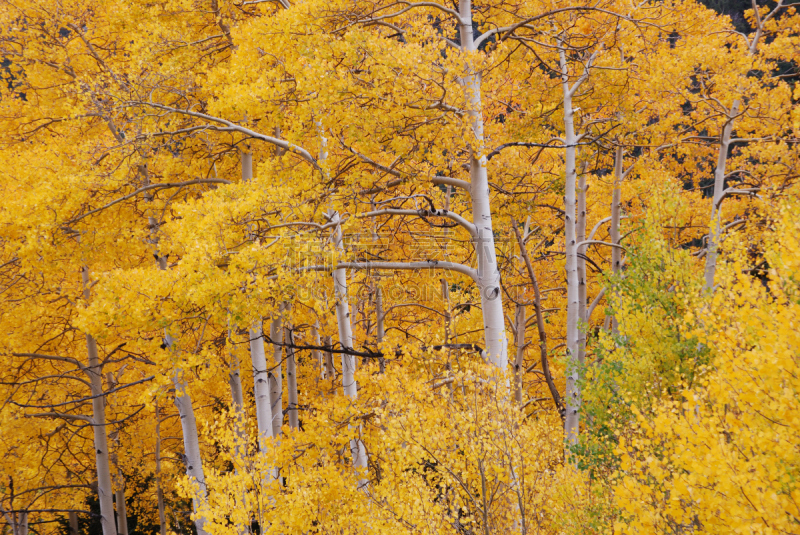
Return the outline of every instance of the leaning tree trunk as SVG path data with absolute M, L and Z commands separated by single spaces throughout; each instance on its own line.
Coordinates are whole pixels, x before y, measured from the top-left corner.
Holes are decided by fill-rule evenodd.
M 343 350 L 353 349 L 353 338 L 348 299 L 346 268 L 334 269 L 333 277 L 334 281 L 335 306 L 340 344 Z M 355 401 L 358 395 L 357 390 L 357 384 L 355 379 L 356 359 L 352 354 L 342 353 L 342 383 L 344 395 Z M 353 439 L 350 443 L 351 452 L 354 468 L 366 472 L 368 462 L 365 444 L 359 439 Z M 340 224 L 340 217 L 337 211 L 331 215 L 331 221 L 334 225 L 332 230 L 334 246 L 339 253 L 343 251 L 342 233 Z M 366 485 L 366 479 L 361 479 L 359 483 L 359 487 Z
M 191 398 L 186 388 L 186 383 L 182 376 L 182 370 L 176 370 L 173 379 L 176 393 L 174 403 L 179 412 L 182 430 L 186 468 L 186 472 L 193 487 L 193 510 L 197 513 L 200 504 L 205 502 L 206 494 L 206 489 L 197 429 Z M 149 216 L 148 221 L 155 258 L 160 270 L 165 271 L 167 267 L 167 256 L 160 254 L 158 232 L 160 224 L 154 216 Z M 207 535 L 204 529 L 205 519 L 198 515 L 195 520 L 197 535 Z M 149 175 L 146 165 L 141 165 L 140 171 L 144 178 L 145 185 L 149 185 Z M 171 350 L 173 346 L 173 339 L 169 333 L 165 331 L 165 342 L 166 348 Z M 146 195 L 147 202 L 152 202 L 152 195 Z
M 705 267 L 705 286 L 708 291 L 713 290 L 721 230 L 720 206 L 723 199 L 726 166 L 734 120 L 738 113 L 739 101 L 737 98 L 733 103 L 728 116 L 728 120 L 724 126 L 720 140 L 720 145 L 717 164 L 715 171 L 715 176 L 713 202 L 711 214 L 711 222 L 709 234 Z
M 92 399 L 92 427 L 94 438 L 94 446 L 96 461 L 98 495 L 103 535 L 117 535 L 114 519 L 114 507 L 110 461 L 105 414 L 105 400 L 102 382 L 102 368 L 95 339 L 87 332 L 86 337 L 88 360 L 86 371 L 89 377 Z M 83 291 L 84 298 L 88 301 L 90 296 L 89 289 L 89 277 L 88 268 L 84 267 L 82 271 Z
M 195 521 L 198 535 L 205 535 L 205 519 L 202 514 L 198 514 L 199 505 L 205 502 L 206 488 L 196 421 L 191 398 L 187 390 L 187 385 L 183 377 L 176 374 L 174 381 L 176 390 L 174 402 L 179 412 L 181 423 L 185 455 L 186 473 L 193 488 L 193 510 L 196 516 Z

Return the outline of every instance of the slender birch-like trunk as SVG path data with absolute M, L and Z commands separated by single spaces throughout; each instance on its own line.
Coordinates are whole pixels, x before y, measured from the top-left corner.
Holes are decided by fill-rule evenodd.
M 186 383 L 182 376 L 182 370 L 177 370 L 172 379 L 175 387 L 175 396 L 174 403 L 179 412 L 182 430 L 186 468 L 186 472 L 194 489 L 194 494 L 192 502 L 194 512 L 197 513 L 200 503 L 205 503 L 206 493 L 206 488 L 196 422 L 191 398 L 188 392 Z M 160 254 L 158 233 L 159 223 L 154 216 L 148 216 L 148 223 L 150 230 L 154 253 L 159 269 L 163 271 L 167 269 L 167 256 Z M 197 516 L 195 520 L 197 535 L 206 535 L 204 528 L 205 520 L 202 516 Z M 145 185 L 149 185 L 149 175 L 146 165 L 140 165 L 140 171 L 144 179 Z M 168 349 L 172 349 L 173 339 L 169 333 L 165 331 L 165 344 Z M 146 195 L 147 202 L 152 202 L 152 195 Z
M 586 261 L 583 257 L 586 253 L 588 249 L 588 244 L 579 248 L 577 257 L 578 291 L 578 301 L 579 305 L 578 314 L 578 362 L 583 366 L 585 359 L 587 330 L 587 292 L 586 269 Z M 577 244 L 586 240 L 586 198 L 587 190 L 585 168 L 583 165 L 578 177 L 577 203 L 576 236 Z
M 340 344 L 344 350 L 353 348 L 353 339 L 348 298 L 346 268 L 334 269 L 333 275 L 334 283 L 335 305 Z M 355 401 L 357 397 L 357 386 L 355 378 L 356 360 L 354 355 L 342 353 L 342 382 L 344 395 Z M 366 449 L 361 439 L 353 439 L 350 443 L 351 453 L 354 467 L 365 472 L 368 464 Z M 329 219 L 334 225 L 332 230 L 333 244 L 338 252 L 343 252 L 343 243 L 339 212 L 334 212 Z M 367 484 L 366 479 L 361 479 L 359 483 L 359 488 Z
M 518 303 L 515 310 L 515 339 L 516 353 L 514 366 L 515 390 L 515 399 L 518 405 L 522 405 L 523 391 L 524 353 L 525 344 L 526 322 L 526 312 L 524 304 Z
M 336 372 L 333 359 L 333 354 L 329 351 L 324 351 L 323 354 L 325 374 L 325 379 L 336 380 Z M 332 338 L 330 336 L 326 336 L 323 340 L 325 347 L 331 347 L 332 342 Z
M 711 216 L 710 233 L 709 231 L 705 268 L 705 286 L 707 290 L 713 291 L 721 229 L 721 217 L 720 206 L 723 199 L 726 166 L 732 131 L 735 118 L 738 113 L 739 103 L 738 99 L 733 102 L 729 112 L 727 121 L 723 129 L 720 139 L 720 145 L 717 164 L 715 171 L 714 192 Z
M 283 347 L 283 334 L 282 317 L 284 310 L 284 305 L 280 303 L 277 313 L 273 315 L 270 328 L 270 336 L 273 342 L 273 367 L 269 376 L 270 399 L 272 423 L 272 436 L 276 437 L 280 436 L 283 423 L 283 389 L 282 385 L 283 381 L 282 373 Z
M 381 286 L 378 284 L 376 288 L 375 304 L 376 308 L 376 320 L 377 326 L 376 341 L 379 346 L 383 342 L 385 335 L 385 314 L 383 304 L 383 294 Z M 380 357 L 379 361 L 380 373 L 385 374 L 385 357 Z
M 86 337 L 88 360 L 88 365 L 85 370 L 89 377 L 92 399 L 92 425 L 97 473 L 97 485 L 103 535 L 117 535 L 114 519 L 114 511 L 112 482 L 110 466 L 110 454 L 109 450 L 105 414 L 105 399 L 102 382 L 102 369 L 95 339 L 87 332 Z M 83 295 L 87 302 L 90 297 L 88 268 L 84 267 L 82 271 Z
M 501 370 L 505 370 L 508 363 L 506 338 L 500 276 L 496 256 L 490 201 L 490 192 L 488 180 L 487 159 L 483 154 L 484 136 L 484 126 L 481 101 L 481 74 L 469 71 L 462 80 L 469 123 L 475 140 L 470 143 L 470 192 L 472 200 L 473 223 L 476 229 L 475 243 L 477 260 L 477 273 L 476 282 L 480 290 L 486 350 L 488 359 Z M 473 19 L 470 0 L 459 0 L 459 31 L 462 51 L 469 53 L 475 52 L 473 29 Z
M 185 454 L 186 473 L 193 488 L 193 510 L 196 516 L 195 521 L 198 535 L 206 535 L 204 528 L 206 521 L 202 515 L 198 515 L 199 505 L 205 502 L 206 488 L 196 421 L 191 398 L 187 390 L 187 385 L 182 376 L 182 371 L 179 370 L 174 379 L 175 389 L 175 404 L 179 412 L 181 423 Z
M 569 83 L 569 73 L 563 43 L 559 43 L 559 53 L 562 78 L 565 136 L 565 235 L 567 294 L 567 324 L 566 328 L 567 348 L 566 407 L 565 432 L 568 444 L 574 444 L 578 442 L 579 426 L 580 394 L 578 385 L 579 363 L 579 343 L 578 324 L 580 313 L 578 264 L 577 259 L 576 214 L 576 178 L 576 150 L 577 138 L 574 131 L 572 99 L 577 83 L 571 89 Z
M 294 340 L 292 331 L 288 325 L 285 328 L 285 340 L 288 345 L 286 349 L 287 361 L 287 384 L 288 402 L 287 406 L 288 422 L 291 429 L 299 429 L 299 413 L 298 415 L 299 405 L 297 383 L 296 352 L 293 348 L 288 346 L 294 345 Z
M 244 456 L 246 449 L 247 440 L 245 424 L 246 418 L 244 408 L 243 388 L 241 381 L 241 366 L 238 355 L 232 348 L 232 340 L 233 332 L 229 325 L 227 343 L 231 349 L 229 353 L 230 362 L 229 367 L 229 385 L 231 392 L 231 406 L 233 411 L 234 425 L 234 430 L 237 440 L 234 451 L 234 455 L 237 460 L 241 460 Z
M 155 473 L 157 497 L 157 504 L 159 519 L 160 531 L 160 535 L 166 535 L 167 531 L 164 498 L 161 472 L 161 438 L 160 427 L 161 421 L 159 408 L 157 404 L 155 409 L 156 425 L 155 465 Z
M 623 166 L 624 152 L 622 146 L 617 146 L 615 153 L 614 178 L 611 207 L 611 217 L 609 233 L 611 243 L 615 245 L 619 245 L 620 239 L 621 200 L 621 185 L 625 175 L 623 171 Z M 612 272 L 615 276 L 620 272 L 622 265 L 622 250 L 618 247 L 611 247 L 611 262 Z M 618 324 L 616 318 L 612 315 L 610 318 L 610 325 L 612 333 L 616 334 L 618 331 Z
M 253 377 L 259 447 L 263 452 L 265 448 L 265 440 L 275 436 L 270 377 L 266 356 L 261 319 L 253 322 L 248 331 L 251 361 Z M 241 169 L 243 182 L 250 182 L 253 177 L 252 154 L 248 152 L 241 152 Z M 241 382 L 239 386 L 241 391 Z
M 319 374 L 318 379 L 325 379 L 325 371 L 322 353 L 319 349 L 314 349 L 312 352 L 312 359 L 316 362 Z M 318 319 L 311 328 L 311 336 L 314 346 L 321 347 L 321 340 L 319 332 L 320 327 Z
M 127 513 L 124 488 L 118 488 L 115 492 L 115 499 L 117 507 L 117 529 L 119 535 L 128 535 Z M 119 484 L 123 484 L 121 480 Z

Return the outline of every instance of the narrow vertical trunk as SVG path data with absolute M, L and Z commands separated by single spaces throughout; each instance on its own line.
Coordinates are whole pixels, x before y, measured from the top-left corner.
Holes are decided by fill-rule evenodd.
M 94 446 L 96 462 L 98 495 L 103 535 L 118 535 L 114 521 L 114 509 L 110 461 L 105 414 L 105 401 L 101 375 L 102 369 L 95 339 L 87 332 L 86 337 L 88 360 L 86 371 L 90 379 L 92 402 L 92 411 Z M 89 279 L 88 268 L 84 267 L 82 271 L 83 291 L 84 298 L 88 301 L 90 296 L 88 287 Z
M 76 511 L 70 511 L 68 515 L 69 526 L 70 530 L 70 535 L 79 535 L 78 519 Z
M 196 514 L 200 504 L 205 502 L 206 490 L 196 424 L 191 398 L 186 389 L 186 384 L 181 375 L 183 371 L 177 370 L 173 378 L 173 382 L 176 391 L 174 403 L 179 412 L 184 443 L 184 453 L 187 469 L 187 475 L 194 487 L 193 508 Z M 167 270 L 167 256 L 160 254 L 158 232 L 160 224 L 154 216 L 148 216 L 148 221 L 155 257 L 160 270 Z M 198 515 L 195 520 L 197 535 L 207 535 L 204 529 L 205 519 Z M 145 185 L 149 185 L 149 177 L 146 165 L 141 165 L 139 169 L 144 178 Z M 169 333 L 165 331 L 165 344 L 168 349 L 172 348 L 173 340 Z M 147 203 L 152 202 L 152 195 L 146 195 Z
M 611 207 L 611 219 L 609 232 L 611 243 L 618 245 L 620 241 L 621 199 L 621 185 L 624 178 L 623 167 L 623 162 L 624 154 L 622 146 L 617 146 L 615 153 L 614 178 Z M 621 269 L 622 252 L 618 247 L 611 247 L 611 260 L 612 274 L 617 275 Z M 613 334 L 618 333 L 618 324 L 615 316 L 610 316 L 610 327 Z
M 287 363 L 287 387 L 288 401 L 287 408 L 288 422 L 291 429 L 299 429 L 299 416 L 298 412 L 299 408 L 298 401 L 297 377 L 296 360 L 296 351 L 290 346 L 294 344 L 293 334 L 288 324 L 285 330 L 285 342 L 290 345 L 286 347 Z
M 115 497 L 117 508 L 117 529 L 119 535 L 128 535 L 127 512 L 124 488 L 120 487 L 115 492 Z M 119 484 L 123 484 L 121 480 Z
M 284 309 L 283 303 L 281 304 L 272 319 L 270 329 L 270 336 L 273 342 L 273 366 L 269 378 L 270 398 L 272 425 L 272 436 L 277 437 L 281 434 L 281 430 L 283 423 L 283 387 L 282 366 L 283 354 L 282 350 L 283 336 L 282 316 Z
M 376 341 L 379 347 L 382 344 L 385 336 L 384 314 L 383 301 L 383 295 L 381 286 L 378 284 L 376 287 L 376 295 L 375 299 L 377 328 Z M 380 371 L 381 375 L 385 373 L 385 358 L 381 356 L 379 360 Z
M 333 275 L 334 283 L 335 305 L 340 344 L 344 350 L 353 348 L 353 338 L 348 299 L 346 269 L 335 269 Z M 355 401 L 357 397 L 357 386 L 355 378 L 356 361 L 355 356 L 342 352 L 342 383 L 344 395 Z M 354 439 L 349 443 L 354 467 L 365 472 L 368 463 L 365 445 L 360 439 Z M 331 221 L 336 224 L 333 228 L 333 243 L 338 252 L 343 252 L 343 247 L 342 235 L 339 212 L 334 212 L 331 216 Z M 367 483 L 366 479 L 360 479 L 359 488 L 364 487 Z
M 228 336 L 226 342 L 230 348 L 229 353 L 230 362 L 229 365 L 229 385 L 231 392 L 231 405 L 234 421 L 234 431 L 237 442 L 234 449 L 234 455 L 238 462 L 243 459 L 246 448 L 247 440 L 245 423 L 246 419 L 244 407 L 243 390 L 241 379 L 241 365 L 238 356 L 233 348 L 232 338 L 233 334 L 232 330 L 229 325 Z
M 565 434 L 569 444 L 576 444 L 578 440 L 579 428 L 580 392 L 578 383 L 579 365 L 578 357 L 579 349 L 578 323 L 579 319 L 579 279 L 577 267 L 576 214 L 576 136 L 574 130 L 572 99 L 572 93 L 569 86 L 569 74 L 563 45 L 559 50 L 562 79 L 565 134 L 565 233 L 567 296 L 567 323 L 566 330 L 567 362 Z
M 333 359 L 333 354 L 329 351 L 325 351 L 323 355 L 324 361 L 325 375 L 325 379 L 336 380 L 336 372 Z M 325 347 L 331 347 L 332 342 L 332 338 L 330 336 L 326 336 L 323 341 Z
M 157 497 L 157 504 L 159 519 L 160 535 L 167 535 L 167 529 L 166 520 L 161 467 L 161 438 L 160 427 L 161 421 L 159 408 L 157 404 L 155 409 L 156 425 L 155 465 L 155 473 Z
M 512 220 L 512 228 L 514 232 L 533 287 L 535 304 L 535 311 L 537 323 L 542 370 L 555 405 L 561 416 L 564 417 L 563 409 L 561 399 L 549 368 L 549 361 L 547 352 L 547 340 L 541 303 L 541 296 L 536 276 L 525 246 L 524 238 L 520 235 L 516 221 Z
M 515 336 L 516 354 L 514 366 L 515 390 L 515 399 L 518 405 L 522 405 L 523 390 L 524 354 L 525 343 L 526 323 L 526 312 L 524 304 L 517 303 L 515 313 Z
M 257 437 L 259 448 L 264 451 L 266 438 L 275 437 L 270 376 L 266 358 L 262 321 L 258 318 L 248 329 L 250 352 L 254 386 L 254 392 L 258 437 Z M 241 152 L 241 164 L 242 182 L 250 182 L 253 177 L 253 171 L 252 154 L 248 152 Z M 238 387 L 241 389 L 241 382 Z
M 191 398 L 187 390 L 187 384 L 183 378 L 176 374 L 174 381 L 176 391 L 174 402 L 179 412 L 181 423 L 185 454 L 186 473 L 193 488 L 193 510 L 196 516 L 195 521 L 198 535 L 207 535 L 204 528 L 206 521 L 202 515 L 198 514 L 199 506 L 205 502 L 206 488 L 196 421 Z
M 254 390 L 259 447 L 263 450 L 265 440 L 274 436 L 273 419 L 271 400 L 270 381 L 261 326 L 255 323 L 249 331 L 250 343 L 250 351 L 253 374 Z
M 576 252 L 580 253 L 577 258 L 577 271 L 579 283 L 578 290 L 578 300 L 579 304 L 578 316 L 579 320 L 578 331 L 578 361 L 582 366 L 585 360 L 587 329 L 587 292 L 586 269 L 586 262 L 583 256 L 588 251 L 588 246 L 584 245 Z M 577 203 L 578 210 L 576 222 L 576 239 L 579 244 L 586 240 L 586 200 L 587 190 L 585 170 L 583 165 L 578 178 Z
M 312 352 L 312 359 L 316 363 L 319 373 L 319 379 L 325 379 L 325 371 L 322 353 L 319 349 L 314 349 Z M 311 335 L 313 343 L 316 347 L 321 347 L 321 341 L 319 333 L 320 325 L 318 319 L 311 328 Z
M 724 189 L 724 182 L 727 159 L 734 120 L 738 113 L 739 101 L 737 98 L 733 103 L 728 116 L 728 120 L 723 129 L 720 139 L 720 146 L 715 174 L 714 191 L 710 229 L 708 240 L 705 270 L 705 286 L 708 291 L 713 290 L 721 228 L 720 206 Z
M 487 161 L 484 153 L 484 124 L 482 116 L 481 93 L 481 75 L 471 70 L 461 79 L 468 111 L 468 118 L 474 138 L 470 143 L 470 173 L 473 222 L 476 228 L 477 284 L 480 290 L 484 327 L 485 342 L 488 359 L 502 371 L 507 367 L 507 342 L 505 330 L 500 276 L 496 256 L 490 201 L 490 192 L 488 180 Z M 462 51 L 469 53 L 476 51 L 473 35 L 471 0 L 459 0 L 459 9 L 460 21 L 459 28 Z

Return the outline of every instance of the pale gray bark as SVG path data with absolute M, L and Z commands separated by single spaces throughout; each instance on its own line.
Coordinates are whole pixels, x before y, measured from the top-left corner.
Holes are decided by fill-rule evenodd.
M 617 146 L 615 154 L 614 179 L 611 208 L 611 220 L 609 232 L 611 244 L 620 245 L 621 198 L 621 185 L 624 178 L 623 167 L 623 158 L 624 154 L 622 146 Z M 611 247 L 611 265 L 613 274 L 616 275 L 621 271 L 622 250 L 618 247 Z M 618 324 L 616 318 L 612 316 L 610 319 L 610 326 L 613 334 L 618 333 Z
M 280 304 L 277 312 L 273 315 L 270 328 L 270 337 L 273 342 L 273 366 L 269 375 L 270 399 L 272 423 L 272 436 L 276 437 L 280 436 L 283 423 L 283 379 L 282 374 L 283 346 L 283 334 L 282 317 L 284 310 L 284 305 Z
M 353 337 L 348 298 L 346 268 L 339 268 L 334 270 L 333 275 L 334 283 L 335 305 L 340 344 L 345 349 L 353 349 Z M 342 383 L 344 395 L 353 400 L 357 400 L 357 386 L 355 377 L 356 365 L 356 360 L 354 355 L 342 353 Z M 353 439 L 350 443 L 351 454 L 354 467 L 358 470 L 366 471 L 368 462 L 365 444 L 359 439 Z M 332 223 L 337 223 L 332 230 L 332 239 L 334 246 L 339 253 L 344 251 L 341 227 L 339 223 L 340 219 L 338 212 L 333 212 L 329 217 Z M 364 487 L 367 483 L 367 479 L 360 479 L 359 488 Z
M 583 256 L 588 252 L 588 246 L 578 247 L 577 267 L 578 281 L 578 301 L 579 305 L 578 316 L 579 320 L 578 329 L 578 362 L 583 366 L 585 359 L 586 345 L 587 315 L 587 292 L 586 269 L 586 262 Z M 577 202 L 576 237 L 578 244 L 586 241 L 586 201 L 587 187 L 585 170 L 582 169 L 578 177 Z
M 316 362 L 319 373 L 319 379 L 325 379 L 325 371 L 322 353 L 319 349 L 314 349 L 312 352 L 313 360 Z M 320 347 L 321 345 L 321 340 L 319 332 L 320 327 L 318 319 L 311 328 L 311 337 L 315 346 Z
M 473 223 L 476 234 L 474 238 L 477 261 L 477 273 L 476 282 L 480 291 L 484 326 L 485 345 L 488 358 L 494 365 L 503 370 L 507 367 L 507 343 L 499 272 L 496 255 L 490 201 L 490 193 L 486 158 L 483 154 L 484 136 L 484 124 L 482 115 L 481 92 L 481 74 L 474 72 L 470 72 L 461 80 L 468 111 L 467 115 L 474 139 L 470 144 L 470 193 L 472 200 Z M 473 35 L 473 20 L 470 0 L 459 0 L 459 32 L 462 50 L 469 53 L 476 51 Z
M 231 349 L 229 352 L 230 363 L 229 364 L 229 385 L 231 392 L 231 405 L 234 421 L 234 432 L 237 438 L 237 442 L 234 451 L 234 455 L 237 460 L 243 458 L 247 442 L 246 417 L 244 405 L 243 390 L 241 379 L 241 365 L 237 354 L 232 348 L 232 342 L 233 330 L 229 327 L 227 340 L 226 342 Z
M 381 286 L 378 284 L 376 288 L 375 304 L 376 308 L 376 318 L 377 326 L 376 341 L 379 346 L 383 342 L 385 335 L 385 314 L 383 304 L 383 295 Z M 381 374 L 385 373 L 385 358 L 381 357 L 379 360 L 380 372 Z
M 565 235 L 567 298 L 567 323 L 566 330 L 567 362 L 565 434 L 569 444 L 577 444 L 579 431 L 579 414 L 581 402 L 578 382 L 579 376 L 579 333 L 578 324 L 580 317 L 580 281 L 578 271 L 576 215 L 577 196 L 576 191 L 576 147 L 578 140 L 574 130 L 574 115 L 572 98 L 584 78 L 579 79 L 570 87 L 570 76 L 563 43 L 559 42 L 559 56 L 562 80 L 565 136 Z
M 196 516 L 195 521 L 198 535 L 206 535 L 204 527 L 206 522 L 204 517 L 198 514 L 199 505 L 205 502 L 206 494 L 206 487 L 199 443 L 197 426 L 191 398 L 187 390 L 187 385 L 184 379 L 177 374 L 183 373 L 179 371 L 175 376 L 174 383 L 176 391 L 174 402 L 179 412 L 181 424 L 185 455 L 186 473 L 193 488 L 193 510 Z
M 179 412 L 181 423 L 184 447 L 184 456 L 186 467 L 186 472 L 194 488 L 194 496 L 192 501 L 194 513 L 197 513 L 200 504 L 205 502 L 206 496 L 206 489 L 196 423 L 191 398 L 186 389 L 187 385 L 182 377 L 182 370 L 177 369 L 173 378 L 176 393 L 174 403 Z M 167 256 L 160 254 L 158 232 L 160 224 L 158 220 L 151 215 L 148 219 L 154 254 L 160 270 L 167 270 Z M 196 516 L 195 523 L 198 535 L 206 535 L 204 528 L 205 520 L 202 516 Z M 141 165 L 139 169 L 143 177 L 145 186 L 149 185 L 149 175 L 146 165 Z M 168 349 L 172 349 L 173 339 L 169 333 L 165 331 L 165 343 Z M 148 194 L 146 198 L 148 202 L 152 202 L 152 196 Z
M 161 460 L 161 438 L 160 427 L 161 421 L 159 408 L 157 404 L 155 409 L 156 425 L 155 465 L 155 472 L 157 499 L 157 504 L 159 519 L 160 535 L 167 535 L 167 530 L 164 499 L 162 479 Z
M 738 113 L 739 101 L 737 98 L 733 103 L 728 113 L 728 118 L 721 133 L 717 165 L 715 169 L 714 194 L 711 215 L 711 226 L 708 239 L 705 269 L 705 286 L 708 291 L 713 290 L 721 230 L 721 204 L 724 197 L 724 183 L 726 166 L 734 120 Z
M 101 375 L 102 369 L 95 339 L 87 332 L 86 337 L 88 360 L 86 371 L 90 379 L 92 402 L 92 425 L 97 474 L 97 485 L 103 535 L 117 535 L 116 526 L 114 520 L 114 513 L 113 494 L 107 431 L 105 415 L 105 401 Z M 84 298 L 88 301 L 90 296 L 89 289 L 89 275 L 88 268 L 84 267 L 82 271 L 83 291 Z
M 334 364 L 333 358 L 333 354 L 329 351 L 325 351 L 323 354 L 325 374 L 324 378 L 334 380 L 336 379 L 336 370 Z M 331 347 L 332 339 L 329 335 L 324 338 L 324 343 L 326 347 Z
M 297 382 L 296 353 L 295 349 L 289 346 L 294 345 L 293 333 L 288 325 L 285 329 L 285 340 L 288 345 L 286 349 L 287 359 L 287 388 L 288 400 L 287 409 L 288 421 L 290 428 L 297 430 L 299 427 L 299 416 L 298 412 L 299 408 Z
M 524 353 L 525 346 L 526 320 L 526 312 L 524 304 L 518 303 L 515 308 L 515 331 L 514 329 L 516 351 L 514 367 L 515 399 L 518 405 L 522 405 L 523 391 Z
M 117 528 L 119 535 L 128 535 L 127 510 L 126 505 L 124 488 L 118 488 L 115 492 L 115 499 L 117 507 Z

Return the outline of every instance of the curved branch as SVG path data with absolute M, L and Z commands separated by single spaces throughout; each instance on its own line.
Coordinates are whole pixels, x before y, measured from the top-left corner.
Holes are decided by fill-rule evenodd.
M 623 245 L 615 244 L 598 240 L 586 240 L 578 243 L 576 247 L 580 248 L 581 246 L 594 244 L 601 245 L 605 245 L 611 247 L 615 247 L 627 251 L 627 250 Z
M 227 131 L 234 131 L 273 144 L 280 148 L 298 155 L 307 161 L 318 171 L 323 172 L 316 159 L 306 149 L 282 139 L 265 135 L 227 120 L 206 114 L 163 105 L 151 102 L 131 102 L 132 105 L 144 105 L 170 112 L 181 114 L 225 125 Z
M 339 269 L 378 270 L 407 270 L 440 269 L 458 272 L 468 276 L 477 282 L 477 271 L 470 267 L 459 263 L 431 260 L 426 261 L 406 262 L 341 262 L 333 266 L 324 266 L 320 265 L 300 267 L 297 271 L 325 271 L 332 272 Z
M 215 183 L 226 184 L 233 184 L 230 181 L 218 178 L 213 178 L 209 179 L 199 179 L 182 182 L 152 184 L 140 188 L 131 193 L 116 199 L 99 208 L 90 211 L 82 215 L 65 222 L 64 225 L 71 225 L 89 216 L 104 210 L 146 191 L 157 189 L 164 189 L 188 186 L 198 184 L 211 184 Z
M 395 209 L 387 208 L 358 215 L 359 218 L 370 217 L 376 217 L 382 215 L 415 215 L 423 218 L 429 216 L 443 217 L 451 219 L 467 230 L 472 237 L 477 237 L 477 230 L 475 225 L 456 213 L 446 210 L 431 210 L 423 209 L 419 210 L 407 209 Z

